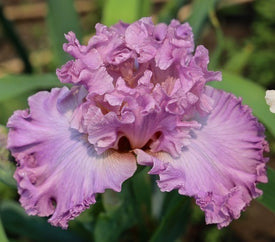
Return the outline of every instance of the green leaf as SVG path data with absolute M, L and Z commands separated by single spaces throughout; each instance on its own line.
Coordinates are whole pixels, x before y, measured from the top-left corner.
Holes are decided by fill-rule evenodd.
M 0 102 L 0 111 L 1 109 L 0 122 L 2 124 L 6 124 L 10 116 L 12 115 L 15 110 L 23 110 L 27 108 L 28 108 L 28 102 L 27 100 L 29 96 L 33 95 L 36 90 L 31 90 L 33 91 L 28 91 L 21 93 L 20 94 L 20 95 L 10 98 Z
M 262 191 L 263 189 L 263 195 L 257 199 L 258 201 L 259 202 L 267 207 L 272 211 L 275 213 L 275 170 L 269 167 L 268 167 L 267 171 L 268 179 L 268 183 L 264 184 L 258 184 L 258 186 Z
M 27 73 L 31 73 L 32 71 L 32 67 L 30 62 L 29 59 L 27 50 L 16 30 L 14 27 L 13 23 L 6 18 L 4 10 L 4 7 L 1 0 L 0 3 L 0 21 L 2 29 L 4 30 L 6 35 L 9 39 L 11 44 L 14 46 L 17 53 L 23 62 L 24 64 L 24 72 Z
M 102 200 L 103 206 L 106 212 L 112 212 L 116 210 L 120 209 L 123 203 L 122 196 L 118 193 L 112 190 L 106 190 L 102 196 Z
M 99 201 L 97 200 L 96 204 L 91 206 L 89 209 L 87 209 L 84 211 L 74 219 L 70 221 L 69 226 L 70 230 L 74 232 L 81 235 L 81 237 L 88 241 L 92 241 L 93 239 L 94 228 L 96 220 L 96 218 L 93 213 L 95 206 L 97 206 Z
M 45 219 L 39 217 L 29 216 L 24 211 L 17 203 L 10 201 L 5 201 L 1 203 L 0 210 L 0 218 L 2 219 L 3 225 L 6 231 L 15 235 L 27 237 L 30 240 L 46 242 L 51 241 L 61 242 L 66 241 L 83 241 L 83 239 L 74 233 L 68 230 L 63 230 L 59 228 L 51 226 Z
M 0 160 L 0 182 L 2 182 L 10 187 L 15 188 L 16 188 L 16 183 L 14 179 L 13 180 L 13 175 L 15 170 L 15 166 L 9 161 L 8 160 L 4 162 Z
M 265 91 L 262 87 L 251 81 L 242 77 L 223 71 L 223 80 L 220 82 L 211 82 L 211 86 L 216 87 L 214 88 L 222 89 L 228 92 L 232 92 L 234 94 L 239 97 L 239 96 L 243 98 L 243 103 L 249 105 L 252 109 L 253 113 L 258 117 L 260 121 L 264 123 L 264 124 L 272 134 L 275 138 L 275 115 L 270 112 L 268 107 L 265 101 Z
M 95 242 L 104 242 L 115 241 L 119 241 L 119 238 L 124 231 L 129 228 L 133 225 L 133 221 L 132 216 L 129 216 L 122 208 L 108 213 L 103 213 L 99 215 L 95 228 L 95 232 L 94 234 L 95 238 Z
M 122 192 L 118 193 L 110 190 L 105 191 L 103 195 L 103 201 L 104 207 L 106 211 L 101 213 L 98 218 L 95 227 L 94 236 L 96 242 L 100 242 L 119 241 L 120 237 L 124 231 L 128 229 L 133 226 L 137 222 L 136 218 L 136 214 L 132 195 L 129 182 L 123 184 Z
M 140 241 L 147 241 L 149 232 L 151 208 L 151 183 L 150 178 L 148 175 L 149 168 L 145 168 L 140 165 L 134 176 L 128 181 L 123 184 L 122 192 L 118 193 L 111 190 L 106 190 L 102 196 L 103 204 L 105 211 L 100 214 L 95 227 L 95 241 L 99 242 L 110 241 L 117 241 L 123 239 L 120 237 L 124 235 L 128 236 L 125 240 L 130 240 L 131 235 L 123 232 L 136 225 L 138 225 L 136 238 L 138 236 Z
M 65 64 L 65 62 L 69 60 L 69 55 L 63 51 L 62 47 L 64 42 L 66 42 L 64 35 L 70 31 L 73 31 L 76 35 L 78 39 L 82 39 L 78 17 L 77 13 L 74 7 L 74 0 L 48 0 L 48 16 L 47 21 L 50 35 L 51 39 L 51 43 L 54 51 L 55 64 L 60 65 Z
M 136 173 L 132 179 L 133 190 L 135 197 L 135 202 L 137 203 L 139 212 L 140 215 L 146 217 L 150 215 L 151 213 L 151 183 L 150 176 L 148 176 L 148 173 L 150 169 L 151 168 L 147 167 L 138 173 Z
M 150 169 L 149 167 L 143 168 L 145 167 L 139 166 L 141 167 L 138 167 L 142 169 L 139 173 L 138 170 L 132 178 L 131 177 L 131 181 L 133 196 L 134 200 L 133 200 L 137 215 L 139 230 L 140 241 L 144 241 L 148 240 L 148 238 L 150 231 L 149 231 L 151 219 L 151 188 L 151 180 L 149 175 L 148 177 L 148 173 Z
M 166 197 L 168 198 L 164 203 L 164 210 L 163 208 L 164 213 L 161 220 L 160 224 L 154 233 L 149 242 L 159 242 L 174 241 L 180 237 L 186 231 L 188 226 L 191 213 L 191 206 L 190 199 L 181 195 L 180 196 L 176 190 L 172 192 L 168 193 Z
M 2 224 L 1 217 L 0 219 L 0 241 L 3 242 L 8 242 L 8 238 L 7 238 Z
M 253 52 L 254 46 L 251 44 L 247 44 L 241 51 L 237 51 L 237 53 L 232 56 L 227 62 L 224 67 L 224 69 L 230 72 L 233 72 L 237 74 L 241 73 L 244 68 L 251 57 L 251 55 Z
M 203 237 L 205 242 L 212 242 L 229 241 L 235 241 L 233 240 L 228 239 L 230 235 L 226 234 L 227 230 L 218 229 L 217 227 L 209 227 L 208 229 L 204 231 L 204 233 Z M 224 239 L 226 236 L 226 240 Z
M 213 11 L 216 5 L 220 0 L 207 0 L 209 1 L 201 0 L 194 0 L 192 6 L 192 13 L 190 17 L 187 20 L 192 27 L 193 32 L 196 40 L 197 38 L 198 40 L 199 35 L 202 30 L 210 11 Z
M 11 187 L 16 188 L 16 183 L 14 179 L 13 180 L 13 175 L 15 168 L 14 164 L 12 164 L 9 160 L 9 153 L 7 149 L 6 150 L 7 138 L 7 130 L 4 126 L 0 125 L 0 182 L 2 182 L 7 185 Z
M 8 75 L 4 77 L 0 78 L 0 102 L 1 102 L 7 99 L 12 98 L 19 95 L 24 92 L 36 89 L 44 89 L 63 85 L 60 82 L 59 83 L 55 74 L 37 74 L 35 75 Z
M 216 47 L 214 51 L 212 53 L 210 57 L 211 62 L 209 64 L 209 69 L 214 69 L 220 63 L 220 59 L 224 50 L 224 45 L 225 39 L 222 28 L 221 27 L 218 19 L 216 15 L 216 12 L 212 11 L 210 11 L 209 18 L 211 23 L 215 30 L 216 34 Z
M 8 75 L 0 78 L 0 107 L 1 111 L 0 116 L 0 122 L 4 124 L 13 112 L 14 110 L 19 109 L 25 109 L 27 106 L 27 98 L 31 95 L 36 91 L 43 89 L 48 89 L 54 87 L 60 87 L 64 85 L 58 81 L 56 75 L 51 73 L 47 74 L 23 75 Z
M 179 10 L 187 1 L 188 0 L 169 0 L 162 9 L 159 15 L 158 20 L 160 22 L 170 23 L 171 19 L 176 18 Z
M 131 23 L 137 20 L 142 17 L 148 16 L 150 13 L 150 1 L 148 0 L 126 0 L 128 1 L 122 0 L 106 0 L 104 5 L 103 12 L 102 23 L 108 26 L 112 25 L 116 23 L 120 20 L 124 22 Z
M 138 17 L 138 18 L 147 17 L 145 16 L 150 16 L 151 14 L 151 1 L 149 0 L 140 0 L 139 2 Z

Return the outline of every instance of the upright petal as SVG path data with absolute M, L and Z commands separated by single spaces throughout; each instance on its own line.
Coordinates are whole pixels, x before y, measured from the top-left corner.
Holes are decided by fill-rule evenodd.
M 81 103 L 83 98 L 87 93 L 79 88 L 75 88 L 70 91 L 66 88 L 59 89 L 55 88 L 50 92 L 40 92 L 29 98 L 30 111 L 26 110 L 22 111 L 16 111 L 12 117 L 8 120 L 8 126 L 10 129 L 8 141 L 8 147 L 18 162 L 18 166 L 14 177 L 18 183 L 18 189 L 21 196 L 20 201 L 28 214 L 32 215 L 47 216 L 52 215 L 49 221 L 54 225 L 66 228 L 68 221 L 77 216 L 91 204 L 95 203 L 95 197 L 97 193 L 102 193 L 106 189 L 112 189 L 116 191 L 120 191 L 122 182 L 132 176 L 136 168 L 134 155 L 127 153 L 122 154 L 111 151 L 106 152 L 99 156 L 95 151 L 93 147 L 87 140 L 87 136 L 70 127 L 70 116 L 73 115 L 73 110 Z
M 255 187 L 257 182 L 267 182 L 265 167 L 267 159 L 263 157 L 263 151 L 268 150 L 267 144 L 264 138 L 264 128 L 251 113 L 251 111 L 248 107 L 241 104 L 241 100 L 228 93 L 208 87 L 205 94 L 214 100 L 213 110 L 209 116 L 199 120 L 203 124 L 200 130 L 191 131 L 192 138 L 189 140 L 190 144 L 182 148 L 182 152 L 179 158 L 173 158 L 167 153 L 161 152 L 154 154 L 145 152 L 140 150 L 135 150 L 139 164 L 153 166 L 150 172 L 152 174 L 159 174 L 159 178 L 158 185 L 162 191 L 170 191 L 174 189 L 178 189 L 180 194 L 194 197 L 197 203 L 205 213 L 207 223 L 217 223 L 219 228 L 226 226 L 230 223 L 232 219 L 237 219 L 251 200 L 261 195 L 261 191 Z

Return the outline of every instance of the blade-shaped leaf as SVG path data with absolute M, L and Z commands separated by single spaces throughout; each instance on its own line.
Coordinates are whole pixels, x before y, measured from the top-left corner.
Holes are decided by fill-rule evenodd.
M 133 200 L 134 204 L 136 210 L 138 222 L 139 230 L 140 240 L 145 241 L 143 240 L 148 240 L 151 219 L 150 214 L 151 216 L 151 188 L 152 190 L 150 176 L 148 176 L 149 168 L 149 167 L 143 168 L 145 167 L 140 166 L 141 170 L 134 175 L 131 179 L 132 189 L 134 201 Z
M 186 230 L 189 223 L 191 212 L 191 206 L 190 199 L 186 197 L 179 195 L 177 191 L 174 191 L 167 194 L 167 198 L 170 198 L 164 202 L 164 210 L 163 208 L 164 213 L 161 220 L 160 224 L 151 238 L 149 242 L 157 242 L 176 241 Z
M 51 87 L 62 86 L 60 82 L 59 83 L 55 74 L 39 74 L 37 75 L 10 75 L 0 78 L 0 102 L 4 101 L 5 100 L 16 96 L 24 92 L 36 89 L 51 88 Z
M 133 190 L 135 196 L 135 200 L 138 205 L 138 207 L 140 215 L 145 216 L 151 214 L 151 183 L 150 176 L 148 176 L 149 168 L 147 167 L 143 169 L 143 170 L 133 176 L 132 180 Z
M 59 228 L 51 226 L 45 219 L 38 217 L 28 216 L 22 208 L 17 203 L 10 201 L 5 201 L 1 203 L 0 210 L 0 218 L 2 219 L 3 225 L 6 230 L 7 231 L 16 235 L 23 236 L 31 240 L 38 241 L 61 241 L 59 242 L 66 241 L 84 241 L 83 239 L 74 233 L 67 230 L 63 230 Z
M 258 198 L 258 202 L 262 203 L 264 205 L 269 208 L 269 209 L 275 213 L 275 170 L 269 167 L 268 168 L 267 172 L 268 178 L 268 183 L 264 184 L 259 184 L 258 186 L 262 191 L 263 189 L 263 194 L 262 196 Z
M 225 70 L 238 74 L 242 72 L 246 65 L 248 61 L 251 57 L 251 53 L 252 55 L 254 47 L 252 44 L 248 44 L 240 51 L 239 51 L 234 55 L 228 60 L 224 67 Z
M 211 10 L 212 11 L 213 11 L 216 5 L 220 0 L 207 0 L 209 1 L 201 0 L 194 0 L 192 6 L 192 13 L 190 17 L 187 20 L 192 27 L 192 29 L 196 40 L 198 38 L 200 33 L 202 30 L 206 20 Z
M 2 223 L 1 218 L 0 219 L 0 241 L 3 242 L 8 242 L 8 239 L 5 233 Z
M 150 1 L 148 0 L 126 0 L 128 1 L 122 0 L 106 0 L 103 8 L 103 12 L 102 23 L 108 26 L 112 25 L 116 23 L 120 20 L 125 21 L 123 22 L 131 23 L 139 19 L 140 18 L 150 14 Z
M 15 165 L 10 162 L 9 159 L 9 153 L 7 149 L 6 150 L 7 138 L 7 130 L 4 126 L 0 125 L 0 182 L 2 182 L 7 185 L 11 187 L 16 188 L 16 183 L 14 179 L 13 180 L 13 175 L 15 167 Z
M 6 124 L 8 120 L 11 116 L 15 110 L 23 110 L 27 108 L 28 106 L 28 100 L 27 102 L 28 97 L 34 94 L 36 90 L 31 90 L 33 91 L 28 91 L 21 93 L 18 95 L 5 100 L 0 102 L 0 108 L 1 112 L 0 113 L 0 123 L 2 124 Z
M 14 179 L 13 180 L 13 176 L 15 168 L 15 167 L 11 162 L 7 160 L 8 161 L 1 161 L 0 159 L 0 182 L 2 182 L 10 187 L 15 188 L 16 188 L 16 183 Z
M 167 1 L 167 2 L 161 11 L 159 15 L 158 21 L 160 22 L 164 22 L 168 24 L 173 18 L 177 18 L 177 16 L 179 9 L 188 1 L 186 0 L 170 0 L 172 1 Z
M 30 73 L 32 72 L 32 68 L 28 55 L 27 50 L 24 45 L 22 41 L 16 31 L 12 22 L 5 17 L 4 8 L 1 0 L 0 2 L 0 21 L 2 29 L 4 30 L 6 35 L 10 40 L 11 43 L 15 48 L 22 61 L 24 62 L 24 72 L 26 73 Z
M 48 26 L 50 34 L 52 46 L 54 51 L 55 61 L 57 65 L 65 64 L 65 62 L 69 59 L 69 55 L 63 51 L 62 45 L 65 41 L 64 34 L 68 33 L 69 31 L 73 31 L 80 40 L 81 36 L 80 26 L 77 13 L 74 7 L 74 0 L 48 0 Z
M 138 17 L 139 18 L 149 16 L 151 15 L 151 1 L 149 0 L 140 0 L 139 2 Z
M 265 101 L 265 91 L 262 87 L 251 81 L 242 77 L 227 72 L 223 72 L 223 80 L 220 82 L 214 82 L 209 85 L 232 93 L 243 98 L 243 103 L 249 105 L 252 109 L 253 113 L 258 117 L 261 122 L 263 122 L 268 129 L 273 135 L 275 138 L 275 115 L 270 112 L 268 107 Z
M 94 236 L 96 242 L 101 242 L 118 241 L 123 232 L 128 229 L 136 223 L 136 216 L 133 198 L 131 195 L 129 181 L 123 184 L 122 192 L 118 193 L 111 190 L 107 190 L 103 195 L 103 201 L 104 207 L 106 211 L 101 213 L 98 218 L 95 227 Z

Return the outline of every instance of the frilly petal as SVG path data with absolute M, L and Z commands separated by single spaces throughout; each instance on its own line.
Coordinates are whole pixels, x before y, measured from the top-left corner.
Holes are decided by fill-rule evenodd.
M 194 43 L 192 29 L 188 23 L 182 24 L 176 20 L 172 20 L 167 28 L 167 32 L 165 38 L 161 38 L 163 43 L 157 51 L 155 57 L 156 64 L 161 70 L 165 70 L 169 68 L 173 63 L 177 64 L 181 64 L 184 66 L 188 63 L 192 53 L 194 49 Z M 164 34 L 161 35 L 164 36 Z
M 185 120 L 179 115 L 177 111 L 169 109 L 169 98 L 158 84 L 158 88 L 154 88 L 151 82 L 152 74 L 150 71 L 145 71 L 143 76 L 138 81 L 138 85 L 134 88 L 128 87 L 122 78 L 118 78 L 116 89 L 102 97 L 87 96 L 87 102 L 83 104 L 80 108 L 83 115 L 82 126 L 78 126 L 79 120 L 73 122 L 73 127 L 77 128 L 80 132 L 84 129 L 87 133 L 89 142 L 94 145 L 97 152 L 101 153 L 109 149 L 119 149 L 119 140 L 123 137 L 127 138 L 132 149 L 149 146 L 153 152 L 162 151 L 168 152 L 174 156 L 178 155 L 184 142 L 188 139 L 190 129 L 201 127 L 198 122 L 190 120 Z M 196 101 L 187 92 L 187 95 L 183 94 L 182 103 L 186 100 L 186 105 L 182 104 L 186 109 Z M 166 87 L 167 91 L 171 87 Z
M 9 120 L 7 125 L 10 129 L 8 140 L 8 147 L 18 162 L 18 166 L 14 176 L 18 183 L 18 189 L 20 196 L 20 202 L 29 215 L 47 216 L 52 215 L 49 221 L 53 225 L 67 228 L 67 223 L 95 202 L 95 197 L 97 193 L 102 193 L 106 189 L 112 189 L 116 191 L 120 191 L 122 182 L 132 176 L 136 168 L 135 157 L 129 153 L 120 154 L 113 151 L 108 151 L 99 156 L 95 151 L 92 145 L 87 141 L 87 137 L 74 129 L 70 128 L 70 122 L 73 111 L 81 102 L 86 93 L 84 89 L 74 88 L 71 92 L 66 88 L 59 89 L 55 88 L 50 92 L 40 92 L 29 98 L 30 111 L 26 110 L 22 111 L 16 111 Z
M 219 228 L 226 226 L 234 219 L 239 218 L 241 211 L 245 209 L 252 199 L 261 195 L 263 193 L 255 186 L 259 182 L 267 182 L 266 169 L 265 163 L 269 160 L 263 157 L 263 152 L 268 150 L 267 142 L 265 140 L 263 127 L 252 114 L 249 108 L 241 104 L 241 100 L 228 93 L 208 87 L 207 86 L 205 94 L 214 100 L 213 110 L 207 117 L 199 119 L 203 124 L 201 130 L 191 131 L 190 144 L 183 148 L 179 158 L 173 158 L 167 153 L 162 152 L 156 153 L 146 153 L 141 150 L 135 150 L 137 157 L 137 162 L 142 165 L 148 165 L 153 166 L 149 174 L 158 174 L 159 178 L 158 185 L 162 191 L 170 191 L 174 189 L 178 189 L 180 194 L 194 197 L 197 203 L 205 213 L 207 223 L 217 223 Z
M 209 62 L 209 57 L 208 50 L 203 46 L 201 45 L 196 48 L 196 51 L 194 56 L 191 60 L 189 67 L 198 69 L 202 71 L 203 72 L 203 76 L 206 81 L 206 82 L 213 81 L 220 81 L 222 80 L 222 76 L 221 72 L 208 71 L 207 67 Z
M 113 83 L 113 79 L 108 73 L 105 67 L 101 67 L 96 70 L 93 70 L 86 68 L 82 61 L 77 60 L 75 61 L 70 61 L 68 62 L 59 69 L 56 70 L 56 73 L 59 79 L 62 83 L 70 83 L 79 85 L 83 85 L 90 93 L 95 93 L 100 95 L 106 92 L 110 91 L 114 89 Z

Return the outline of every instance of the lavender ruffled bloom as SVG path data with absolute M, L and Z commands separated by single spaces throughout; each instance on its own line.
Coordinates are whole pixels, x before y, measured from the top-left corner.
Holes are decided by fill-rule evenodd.
M 134 174 L 138 164 L 152 167 L 149 173 L 159 175 L 158 185 L 163 192 L 177 189 L 180 194 L 194 197 L 196 202 L 205 213 L 207 224 L 216 223 L 219 228 L 226 226 L 234 219 L 239 218 L 240 214 L 252 200 L 263 193 L 255 186 L 259 182 L 267 182 L 266 169 L 267 158 L 263 158 L 263 152 L 269 150 L 264 135 L 264 128 L 251 113 L 251 109 L 231 94 L 205 85 L 210 81 L 221 81 L 222 77 L 220 72 L 208 71 L 207 67 L 209 60 L 207 49 L 202 46 L 194 47 L 192 30 L 188 23 L 183 24 L 173 19 L 168 26 L 162 23 L 154 25 L 150 18 L 143 18 L 133 24 L 119 23 L 109 28 L 101 24 L 96 24 L 96 33 L 86 46 L 82 46 L 71 31 L 66 36 L 68 43 L 64 44 L 64 50 L 75 58 L 57 70 L 57 76 L 62 83 L 72 83 L 73 87 L 54 88 L 49 92 L 43 91 L 29 97 L 29 110 L 20 110 L 15 112 L 8 122 L 9 132 L 8 147 L 19 164 L 14 176 L 18 183 L 21 204 L 29 215 L 50 216 L 49 223 L 66 228 L 69 221 L 96 202 L 96 194 L 110 188 L 119 193 L 123 182 Z

